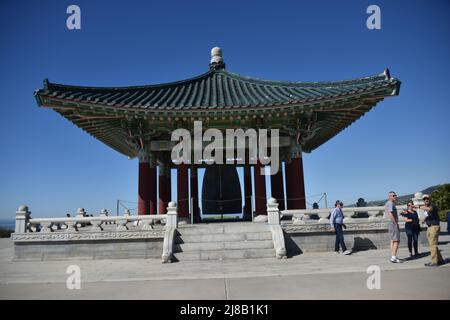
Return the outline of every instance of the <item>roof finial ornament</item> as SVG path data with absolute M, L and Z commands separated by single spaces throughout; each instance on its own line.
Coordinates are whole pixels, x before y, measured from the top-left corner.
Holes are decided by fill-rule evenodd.
M 225 64 L 222 57 L 222 49 L 218 47 L 215 47 L 211 49 L 211 58 L 209 66 L 210 66 L 210 69 L 216 69 L 214 70 L 226 68 L 225 67 Z

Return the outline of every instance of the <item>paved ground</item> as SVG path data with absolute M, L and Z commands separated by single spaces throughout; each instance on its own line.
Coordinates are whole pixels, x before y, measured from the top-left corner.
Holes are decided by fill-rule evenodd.
M 40 262 L 12 262 L 12 248 L 9 239 L 0 239 L 0 299 L 249 299 L 253 300 L 268 299 L 450 299 L 450 263 L 438 268 L 425 268 L 423 264 L 430 261 L 428 248 L 420 248 L 423 254 L 417 259 L 407 260 L 400 264 L 393 264 L 388 261 L 389 255 L 388 250 L 373 250 L 357 252 L 350 256 L 338 255 L 331 253 L 306 253 L 286 260 L 266 259 L 250 259 L 244 260 L 181 262 L 163 265 L 159 260 L 147 259 L 50 261 Z M 66 289 L 67 269 L 68 265 L 79 265 L 81 272 L 81 290 Z M 381 289 L 369 290 L 366 285 L 368 277 L 367 268 L 372 265 L 379 266 L 381 273 Z M 450 257 L 450 236 L 445 233 L 440 238 L 440 247 L 444 258 Z M 407 249 L 400 249 L 399 258 L 407 257 Z

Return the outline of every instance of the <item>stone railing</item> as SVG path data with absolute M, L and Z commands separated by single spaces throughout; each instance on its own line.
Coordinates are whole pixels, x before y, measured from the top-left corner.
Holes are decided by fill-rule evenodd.
M 31 218 L 31 213 L 26 205 L 19 207 L 16 213 L 16 220 L 15 233 L 11 234 L 13 242 L 24 242 L 37 241 L 50 243 L 54 241 L 106 240 L 131 239 L 147 239 L 153 237 L 164 237 L 163 243 L 162 262 L 172 262 L 174 241 L 178 225 L 177 208 L 175 202 L 169 202 L 167 209 L 167 214 L 131 216 L 127 210 L 123 216 L 113 216 L 109 217 L 106 209 L 102 209 L 99 216 L 86 216 L 86 211 L 82 208 L 78 208 L 76 217 L 54 218 Z M 156 222 L 160 222 L 164 227 L 153 230 Z
M 299 209 L 281 210 L 281 217 L 292 217 L 292 223 L 295 224 L 320 223 L 330 223 L 329 217 L 334 208 L 327 208 L 323 209 Z M 350 207 L 342 209 L 344 216 L 344 223 L 359 221 L 364 221 L 361 219 L 365 219 L 371 221 L 383 220 L 385 208 L 384 206 L 375 206 L 373 207 Z M 357 213 L 368 213 L 368 218 L 354 218 Z M 401 206 L 397 206 L 397 210 L 399 214 L 407 207 L 403 205 Z M 319 219 L 311 219 L 311 216 L 319 216 Z M 399 215 L 399 222 L 403 221 Z
M 129 229 L 128 223 L 133 223 L 137 230 L 151 230 L 156 221 L 167 224 L 169 220 L 167 215 L 144 215 L 132 216 L 127 212 L 121 216 L 113 216 L 109 217 L 106 209 L 102 209 L 99 216 L 85 216 L 87 212 L 82 208 L 78 208 L 76 217 L 50 218 L 31 218 L 31 213 L 27 206 L 20 206 L 16 213 L 16 222 L 15 233 L 28 233 L 37 232 L 46 233 L 55 232 L 59 230 L 66 232 L 97 231 L 103 231 L 106 225 L 115 225 L 115 231 L 125 231 Z

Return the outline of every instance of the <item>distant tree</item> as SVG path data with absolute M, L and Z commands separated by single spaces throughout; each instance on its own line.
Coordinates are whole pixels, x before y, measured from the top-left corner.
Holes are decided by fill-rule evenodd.
M 363 198 L 359 198 L 357 201 L 356 206 L 359 207 L 363 207 L 367 206 L 367 204 Z
M 354 218 L 363 218 L 368 217 L 368 213 L 366 212 L 358 212 L 353 215 Z M 367 205 L 366 201 L 362 198 L 359 198 L 357 201 L 356 206 L 359 207 L 366 207 Z
M 436 190 L 431 193 L 431 200 L 440 210 L 439 214 L 441 222 L 442 221 L 446 221 L 446 214 L 450 209 L 450 184 L 444 184 L 440 186 L 436 189 Z

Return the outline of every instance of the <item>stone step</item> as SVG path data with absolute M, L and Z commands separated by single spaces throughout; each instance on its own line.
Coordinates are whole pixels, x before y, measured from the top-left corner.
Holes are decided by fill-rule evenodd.
M 184 261 L 207 260 L 221 260 L 242 259 L 265 258 L 271 257 L 275 258 L 275 249 L 249 249 L 247 250 L 230 250 L 208 251 L 180 252 L 174 253 L 174 257 L 179 261 Z
M 244 241 L 222 242 L 204 242 L 190 243 L 176 244 L 174 247 L 174 251 L 177 252 L 211 251 L 234 250 L 259 249 L 273 249 L 273 244 L 272 240 L 256 240 L 254 241 Z
M 187 235 L 194 234 L 194 235 L 201 234 L 213 234 L 228 233 L 255 232 L 270 231 L 269 225 L 261 223 L 229 223 L 227 224 L 206 224 L 192 225 L 180 226 L 177 230 L 179 234 L 183 235 Z
M 210 242 L 221 242 L 255 240 L 271 240 L 272 236 L 271 232 L 251 232 L 247 233 L 230 233 L 208 234 L 186 234 L 180 235 L 176 237 L 176 243 L 187 243 Z

